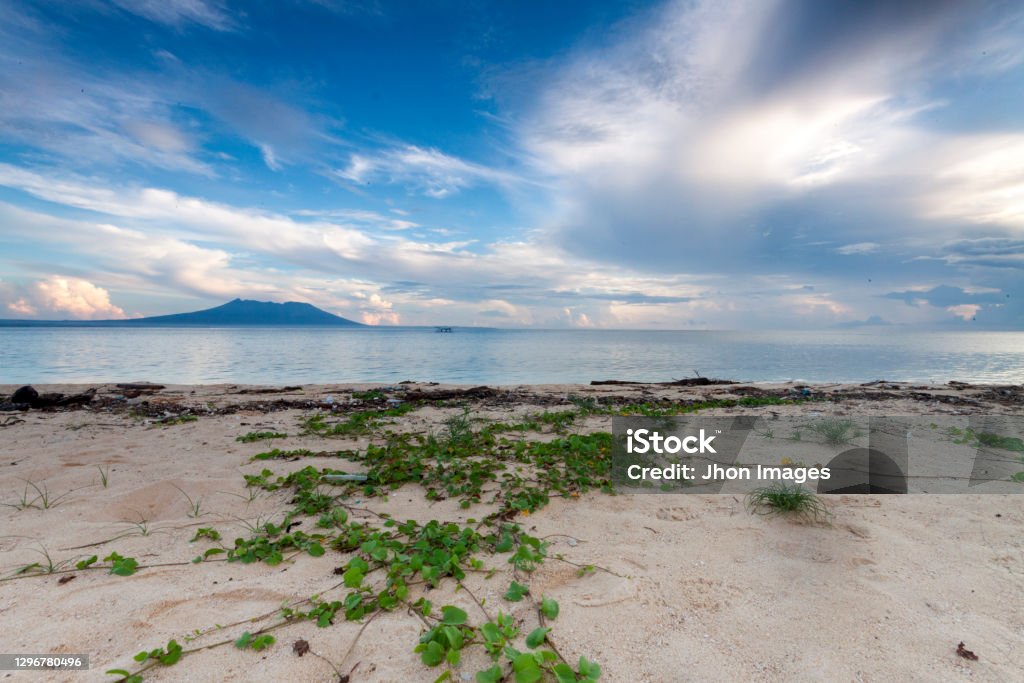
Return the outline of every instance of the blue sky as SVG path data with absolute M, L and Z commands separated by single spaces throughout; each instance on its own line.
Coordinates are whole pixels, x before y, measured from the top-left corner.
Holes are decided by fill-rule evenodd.
M 1024 10 L 1013 2 L 842 2 L 742 0 L 707 2 L 413 2 L 142 0 L 63 2 L 0 0 L 0 318 L 109 318 L 195 310 L 236 297 L 304 301 L 365 323 L 561 327 L 690 328 L 824 328 L 879 323 L 960 328 L 1024 329 Z

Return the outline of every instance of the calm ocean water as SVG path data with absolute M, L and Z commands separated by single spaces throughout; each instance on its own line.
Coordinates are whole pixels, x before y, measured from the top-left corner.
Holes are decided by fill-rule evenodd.
M 195 328 L 8 328 L 0 330 L 0 383 L 39 383 L 149 380 L 170 383 L 294 383 L 430 381 L 473 384 L 586 383 L 597 378 L 657 381 L 700 375 L 751 381 L 867 381 L 881 378 L 919 382 L 949 381 L 1024 383 L 1024 332 L 845 331 L 811 332 L 625 331 L 567 331 L 456 329 L 452 334 L 438 334 L 431 329 Z

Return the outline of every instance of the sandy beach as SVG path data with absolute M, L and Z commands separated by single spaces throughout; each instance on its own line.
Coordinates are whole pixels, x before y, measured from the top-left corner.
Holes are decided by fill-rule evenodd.
M 379 682 L 434 681 L 446 668 L 426 666 L 414 648 L 448 604 L 463 609 L 472 627 L 509 613 L 524 637 L 542 625 L 551 628 L 546 646 L 576 668 L 581 656 L 601 666 L 601 681 L 1011 681 L 1024 675 L 1024 499 L 1016 495 L 827 495 L 828 524 L 749 514 L 741 495 L 609 495 L 597 481 L 578 479 L 527 503 L 503 495 L 505 474 L 518 472 L 524 482 L 547 481 L 511 455 L 481 475 L 482 483 L 446 480 L 464 493 L 401 480 L 395 489 L 371 491 L 358 482 L 333 487 L 318 480 L 313 491 L 331 499 L 312 514 L 291 514 L 288 528 L 275 529 L 295 507 L 296 489 L 272 482 L 308 467 L 366 473 L 368 463 L 345 458 L 397 440 L 408 446 L 430 436 L 494 453 L 520 453 L 531 444 L 598 443 L 571 439 L 611 431 L 611 416 L 638 406 L 693 406 L 708 415 L 1024 415 L 1024 391 L 1020 386 L 922 386 L 883 382 L 866 385 L 650 385 L 463 387 L 424 384 L 279 387 L 66 385 L 35 387 L 42 394 L 96 392 L 81 404 L 0 413 L 0 629 L 3 653 L 88 653 L 89 672 L 2 672 L 10 681 L 103 681 L 109 668 L 141 673 L 146 681 L 224 681 L 273 680 Z M 442 576 L 436 585 L 413 573 L 397 605 L 346 621 L 344 605 L 324 627 L 297 613 L 347 598 L 353 557 L 369 560 L 364 586 L 368 596 L 386 588 L 373 546 L 333 542 L 356 527 L 388 532 L 387 519 L 450 522 L 485 535 L 511 524 L 545 546 L 532 572 L 484 542 L 461 563 L 465 577 Z M 245 561 L 234 539 L 279 539 L 298 530 L 303 534 L 274 561 Z M 451 670 L 451 681 L 469 680 L 495 664 L 479 644 L 468 644 Z M 166 646 L 174 638 L 185 652 L 175 664 L 133 660 L 136 653 Z M 263 631 L 277 640 L 264 649 L 238 648 L 236 638 Z M 530 588 L 518 602 L 505 597 L 513 580 Z M 542 596 L 558 601 L 557 619 L 542 616 Z M 445 466 L 425 456 L 422 466 L 434 475 Z M 338 510 L 334 527 L 317 523 Z M 515 680 L 503 658 L 502 680 Z M 432 602 L 433 612 L 424 616 L 421 599 Z M 977 660 L 957 654 L 960 642 Z M 0 396 L 19 388 L 0 385 Z

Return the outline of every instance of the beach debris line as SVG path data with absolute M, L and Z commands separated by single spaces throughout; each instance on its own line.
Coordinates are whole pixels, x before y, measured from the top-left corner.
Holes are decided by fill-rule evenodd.
M 594 380 L 590 382 L 590 386 L 617 385 L 639 385 L 662 386 L 688 386 L 731 385 L 739 383 L 735 381 L 702 377 L 697 377 L 693 378 L 679 379 L 670 381 L 654 382 L 623 380 Z
M 499 395 L 500 391 L 486 386 L 478 386 L 467 389 L 437 390 L 430 391 L 412 390 L 406 391 L 404 398 L 408 401 L 437 401 L 457 399 L 473 399 L 492 398 Z
M 115 387 L 123 390 L 127 390 L 149 392 L 155 393 L 160 391 L 166 389 L 165 385 L 148 382 L 132 382 L 128 383 L 119 383 L 115 385 Z

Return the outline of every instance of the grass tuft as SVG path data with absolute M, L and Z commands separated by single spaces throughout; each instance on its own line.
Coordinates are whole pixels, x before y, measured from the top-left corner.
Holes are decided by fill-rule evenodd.
M 847 443 L 861 435 L 861 431 L 852 420 L 845 419 L 827 418 L 816 422 L 810 426 L 810 429 L 821 436 L 829 445 L 839 445 Z
M 830 517 L 830 513 L 821 499 L 815 494 L 805 489 L 798 484 L 775 483 L 769 486 L 757 489 L 749 493 L 746 500 L 747 508 L 752 514 L 771 515 L 789 515 L 813 522 L 827 522 Z

